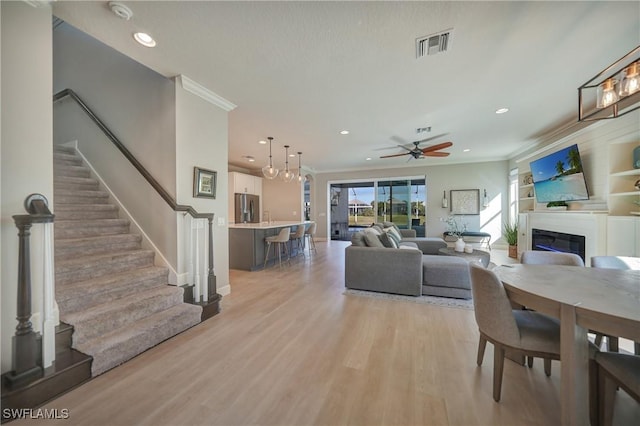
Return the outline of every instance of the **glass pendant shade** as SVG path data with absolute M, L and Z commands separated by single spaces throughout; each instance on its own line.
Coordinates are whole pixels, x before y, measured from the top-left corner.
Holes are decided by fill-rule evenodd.
M 273 167 L 272 160 L 271 144 L 273 139 L 273 137 L 268 137 L 269 143 L 269 152 L 270 150 L 269 159 L 269 164 L 264 166 L 262 169 L 262 172 L 265 178 L 269 179 L 273 179 L 277 177 L 279 173 L 278 169 Z
M 626 68 L 623 72 L 624 76 L 620 84 L 619 95 L 622 96 L 628 96 L 633 94 L 640 90 L 640 62 L 634 62 Z
M 285 145 L 286 154 L 285 161 L 285 171 L 281 174 L 280 175 L 281 180 L 287 183 L 292 182 L 295 177 L 295 173 L 294 173 L 289 170 L 288 163 L 288 151 L 289 145 Z
M 619 99 L 617 92 L 616 94 L 615 86 L 617 82 L 614 78 L 609 78 L 598 87 L 597 100 L 597 108 L 605 108 L 618 101 Z
M 303 183 L 305 180 L 305 178 L 302 173 L 301 166 L 301 158 L 302 152 L 298 152 L 298 171 L 297 180 L 299 183 Z

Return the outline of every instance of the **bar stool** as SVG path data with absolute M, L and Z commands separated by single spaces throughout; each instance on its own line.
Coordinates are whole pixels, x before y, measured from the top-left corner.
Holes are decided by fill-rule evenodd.
M 294 234 L 290 236 L 289 242 L 295 242 L 298 251 L 298 255 L 301 254 L 304 256 L 304 246 L 303 239 L 305 235 L 306 230 L 304 224 L 299 224 Z M 290 253 L 292 253 L 292 248 L 290 248 Z
M 309 248 L 310 253 L 312 249 L 317 251 L 315 245 L 314 237 L 313 237 L 316 231 L 316 224 L 315 222 L 311 222 L 309 226 L 305 231 L 305 232 L 304 236 L 305 240 L 308 240 Z
M 281 259 L 282 245 L 284 245 L 284 248 L 287 255 L 287 259 L 290 263 L 290 257 L 287 245 L 289 241 L 290 233 L 290 227 L 286 227 L 281 229 L 278 235 L 266 237 L 265 241 L 268 245 L 267 250 L 265 256 L 263 268 L 266 267 L 269 251 L 272 243 L 277 244 L 278 248 L 278 254 L 279 266 L 281 266 Z

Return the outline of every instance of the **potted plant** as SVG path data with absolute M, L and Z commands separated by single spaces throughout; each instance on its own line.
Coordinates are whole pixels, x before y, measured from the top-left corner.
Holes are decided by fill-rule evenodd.
M 518 233 L 517 224 L 504 223 L 503 228 L 503 235 L 509 246 L 509 251 L 508 256 L 512 258 L 517 258 L 517 247 Z

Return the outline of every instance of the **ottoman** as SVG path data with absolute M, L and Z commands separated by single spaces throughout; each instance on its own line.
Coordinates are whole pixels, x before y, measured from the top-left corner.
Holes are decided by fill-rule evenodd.
M 472 299 L 469 266 L 468 261 L 459 257 L 435 255 L 422 255 L 422 261 L 423 275 L 422 294 L 434 296 L 455 298 Z

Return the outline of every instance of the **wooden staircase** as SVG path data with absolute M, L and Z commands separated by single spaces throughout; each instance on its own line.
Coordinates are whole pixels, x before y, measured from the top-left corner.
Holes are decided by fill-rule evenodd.
M 168 269 L 154 265 L 154 252 L 141 248 L 141 236 L 129 233 L 129 221 L 118 217 L 118 207 L 109 203 L 109 195 L 100 189 L 98 181 L 91 177 L 89 170 L 72 148 L 56 147 L 54 151 L 55 251 L 56 297 L 60 312 L 60 320 L 74 326 L 73 348 L 93 357 L 92 376 L 98 375 L 128 360 L 149 348 L 200 322 L 202 307 L 183 303 L 183 288 L 167 285 Z

